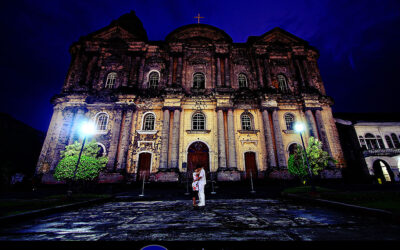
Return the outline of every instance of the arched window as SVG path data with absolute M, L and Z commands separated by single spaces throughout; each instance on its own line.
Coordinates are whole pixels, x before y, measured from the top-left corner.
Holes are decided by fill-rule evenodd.
M 383 141 L 381 137 L 381 136 L 378 135 L 377 138 L 378 143 L 380 148 L 383 149 L 385 148 L 384 142 Z
M 116 78 L 117 74 L 118 73 L 112 72 L 108 74 L 106 80 L 105 88 L 114 88 Z
M 394 148 L 394 146 L 390 137 L 390 136 L 386 135 L 385 138 L 385 139 L 387 143 L 389 148 Z
M 359 140 L 361 148 L 365 150 L 366 149 L 367 149 L 366 143 L 363 137 L 364 136 L 359 136 Z
M 205 77 L 203 73 L 195 73 L 193 76 L 193 88 L 196 89 L 204 89 L 205 87 Z
M 239 89 L 240 88 L 247 88 L 248 86 L 247 78 L 245 74 L 241 73 L 238 76 Z
M 149 74 L 149 87 L 152 88 L 157 88 L 159 83 L 159 73 L 155 71 L 154 71 Z
M 154 130 L 155 124 L 155 118 L 154 114 L 149 113 L 144 116 L 143 129 L 144 130 Z
M 106 155 L 105 148 L 105 146 L 103 144 L 99 143 L 97 143 L 98 149 L 99 149 L 97 153 L 96 158 L 98 158 Z
M 243 130 L 248 130 L 246 131 L 253 130 L 253 128 L 252 115 L 249 113 L 243 113 L 241 116 L 242 131 Z
M 289 89 L 286 78 L 284 75 L 280 74 L 278 75 L 277 76 L 278 81 L 279 85 L 279 89 L 280 88 L 282 92 L 289 92 L 290 89 Z
M 96 123 L 96 130 L 99 131 L 103 131 L 107 130 L 108 119 L 108 115 L 106 113 L 102 112 L 103 113 L 98 113 L 96 116 L 95 125 Z
M 391 135 L 395 148 L 400 148 L 400 144 L 399 140 L 395 134 L 393 132 Z
M 298 146 L 300 146 L 302 148 L 300 145 L 296 143 L 292 143 L 288 148 L 288 151 L 289 155 L 294 154 Z
M 293 114 L 287 113 L 289 114 L 285 114 L 285 116 L 284 116 L 286 124 L 287 130 L 294 130 L 293 125 L 294 127 L 295 118 Z
M 205 130 L 205 115 L 201 113 L 195 113 L 192 118 L 192 130 Z
M 365 138 L 368 149 L 378 149 L 379 147 L 376 139 L 375 136 L 369 133 L 368 132 L 365 136 Z

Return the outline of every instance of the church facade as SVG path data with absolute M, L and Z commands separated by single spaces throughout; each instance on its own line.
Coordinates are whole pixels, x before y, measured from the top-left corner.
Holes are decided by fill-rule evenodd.
M 133 11 L 113 21 L 106 27 L 81 38 L 70 46 L 71 62 L 61 93 L 52 98 L 54 111 L 37 166 L 36 173 L 42 175 L 42 183 L 56 183 L 52 176 L 65 146 L 79 139 L 78 129 L 81 120 L 92 120 L 96 125 L 97 132 L 94 136 L 103 154 L 109 158 L 106 168 L 99 177 L 99 183 L 131 182 L 146 179 L 157 182 L 179 182 L 198 165 L 202 165 L 213 179 L 221 181 L 238 181 L 250 178 L 267 179 L 292 179 L 287 170 L 287 160 L 295 145 L 302 143 L 299 134 L 295 132 L 293 126 L 295 122 L 302 122 L 308 126 L 304 134 L 305 144 L 311 135 L 322 141 L 326 151 L 337 160 L 337 164 L 330 166 L 322 172 L 322 178 L 340 178 L 345 163 L 331 109 L 334 101 L 326 94 L 317 63 L 318 51 L 303 40 L 279 28 L 274 29 L 260 36 L 249 36 L 246 43 L 234 43 L 229 35 L 217 28 L 207 24 L 192 24 L 183 26 L 173 31 L 162 41 L 149 41 L 142 24 Z

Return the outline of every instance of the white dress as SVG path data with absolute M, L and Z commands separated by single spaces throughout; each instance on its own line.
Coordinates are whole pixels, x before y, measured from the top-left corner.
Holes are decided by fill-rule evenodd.
M 206 184 L 206 177 L 204 169 L 203 168 L 200 172 L 199 178 L 200 177 L 201 177 L 199 181 L 199 202 L 198 206 L 205 206 L 205 200 L 204 187 Z

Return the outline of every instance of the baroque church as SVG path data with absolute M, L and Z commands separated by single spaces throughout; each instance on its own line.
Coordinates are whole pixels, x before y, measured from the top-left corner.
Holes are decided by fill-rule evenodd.
M 42 183 L 57 183 L 52 176 L 60 158 L 60 152 L 69 144 L 82 139 L 78 133 L 79 125 L 85 119 L 95 122 L 97 131 L 93 137 L 100 147 L 100 154 L 109 157 L 106 167 L 99 177 L 98 183 L 130 183 L 144 179 L 154 182 L 182 182 L 198 164 L 204 166 L 209 177 L 217 181 L 237 181 L 249 179 L 290 179 L 294 177 L 288 173 L 287 164 L 289 155 L 297 144 L 302 145 L 300 135 L 294 131 L 294 122 L 303 122 L 307 128 L 303 135 L 306 144 L 311 135 L 322 141 L 324 150 L 337 160 L 336 165 L 330 165 L 321 174 L 321 178 L 341 178 L 341 170 L 346 166 L 331 108 L 334 100 L 326 94 L 317 63 L 319 51 L 303 40 L 280 28 L 275 28 L 260 36 L 249 36 L 245 43 L 235 43 L 227 33 L 216 27 L 205 24 L 191 24 L 180 27 L 169 33 L 163 41 L 150 41 L 139 18 L 131 11 L 97 31 L 82 37 L 70 46 L 71 62 L 61 93 L 54 96 L 51 101 L 55 108 L 37 165 L 36 173 L 42 176 Z

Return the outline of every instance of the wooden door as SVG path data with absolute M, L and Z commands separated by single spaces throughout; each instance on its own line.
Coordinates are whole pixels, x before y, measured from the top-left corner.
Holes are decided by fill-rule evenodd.
M 246 170 L 245 179 L 250 179 L 251 174 L 253 178 L 253 179 L 257 178 L 257 171 L 256 158 L 256 154 L 253 152 L 246 152 L 245 155 L 245 168 Z
M 139 153 L 138 170 L 137 176 L 138 176 L 137 180 L 140 181 L 144 178 L 148 179 L 150 172 L 151 157 L 151 153 L 141 153 L 140 155 Z
M 192 178 L 192 174 L 194 170 L 197 166 L 198 165 L 202 166 L 206 172 L 207 173 L 209 173 L 209 151 L 207 145 L 201 142 L 195 142 L 189 147 L 188 152 L 188 156 L 187 169 L 190 180 Z

